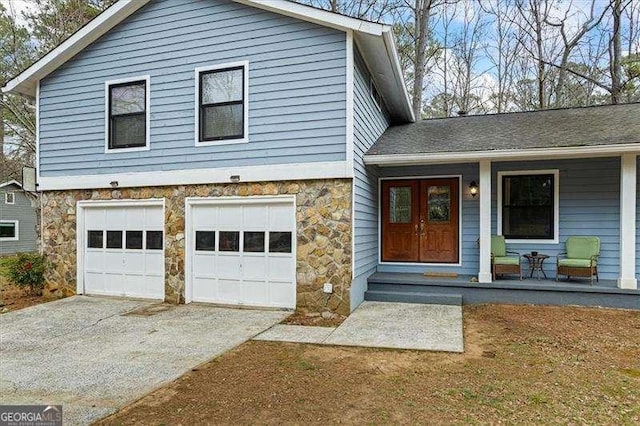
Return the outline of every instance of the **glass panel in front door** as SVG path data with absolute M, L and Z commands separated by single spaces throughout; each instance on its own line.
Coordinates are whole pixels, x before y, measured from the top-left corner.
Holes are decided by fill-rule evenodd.
M 450 222 L 451 198 L 451 188 L 448 186 L 428 186 L 427 191 L 428 215 L 428 221 L 432 223 L 446 223 Z
M 389 187 L 389 204 L 390 212 L 389 219 L 390 223 L 412 223 L 411 210 L 411 187 Z

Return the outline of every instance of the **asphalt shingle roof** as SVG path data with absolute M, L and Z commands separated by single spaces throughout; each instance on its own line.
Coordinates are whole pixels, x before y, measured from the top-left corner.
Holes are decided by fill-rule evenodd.
M 553 147 L 570 147 L 640 143 L 640 103 L 625 104 L 535 111 L 529 112 L 456 117 L 450 118 L 425 120 L 409 124 L 390 127 L 368 151 L 367 156 L 381 155 L 483 151 L 500 150 L 541 149 Z

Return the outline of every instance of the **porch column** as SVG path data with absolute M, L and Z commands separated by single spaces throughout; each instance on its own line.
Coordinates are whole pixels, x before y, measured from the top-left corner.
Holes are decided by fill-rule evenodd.
M 479 266 L 478 281 L 481 283 L 491 283 L 492 279 L 490 258 L 491 254 L 491 161 L 482 159 L 479 163 L 479 237 L 480 246 L 479 255 Z
M 636 165 L 636 154 L 622 154 L 621 159 L 620 204 L 620 274 L 618 280 L 618 287 L 625 289 L 637 289 L 636 268 L 636 178 L 637 174 Z

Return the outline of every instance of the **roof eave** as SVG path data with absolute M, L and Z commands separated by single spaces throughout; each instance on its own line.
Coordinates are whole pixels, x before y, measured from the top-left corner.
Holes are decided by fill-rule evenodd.
M 631 143 L 627 144 L 617 144 L 538 148 L 524 149 L 477 151 L 418 153 L 388 154 L 365 154 L 364 159 L 365 164 L 383 167 L 406 166 L 452 163 L 470 163 L 482 160 L 504 161 L 521 160 L 530 160 L 550 158 L 580 158 L 599 157 L 629 153 L 640 153 L 640 143 Z
M 18 181 L 14 180 L 12 180 L 2 183 L 0 183 L 0 188 L 2 188 L 11 185 L 15 185 L 19 187 L 20 188 L 22 188 L 22 186 Z
M 60 66 L 66 62 L 123 20 L 148 3 L 151 0 L 120 0 L 107 9 L 58 46 L 52 50 L 16 77 L 8 82 L 1 90 L 5 93 L 15 93 L 35 98 L 37 82 L 48 75 Z

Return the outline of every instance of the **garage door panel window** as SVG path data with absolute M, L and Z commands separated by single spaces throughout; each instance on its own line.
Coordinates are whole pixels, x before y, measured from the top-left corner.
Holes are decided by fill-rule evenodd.
M 135 250 L 142 250 L 143 246 L 143 231 L 126 231 L 126 249 Z
M 240 231 L 219 231 L 219 251 L 224 252 L 240 252 Z
M 196 231 L 196 239 L 195 237 L 196 248 L 195 246 L 196 251 L 215 251 L 216 246 L 215 242 L 216 240 L 215 235 L 215 231 Z
M 104 248 L 104 238 L 103 231 L 91 230 L 88 231 L 87 246 L 89 248 L 96 248 L 100 249 Z
M 163 250 L 163 231 L 146 231 L 146 250 Z
M 269 232 L 269 253 L 292 253 L 292 232 Z
M 123 231 L 117 231 L 109 230 L 108 232 L 107 230 L 106 247 L 108 249 L 123 249 Z
M 261 253 L 265 252 L 265 232 L 244 232 L 244 242 L 243 251 L 246 252 Z

